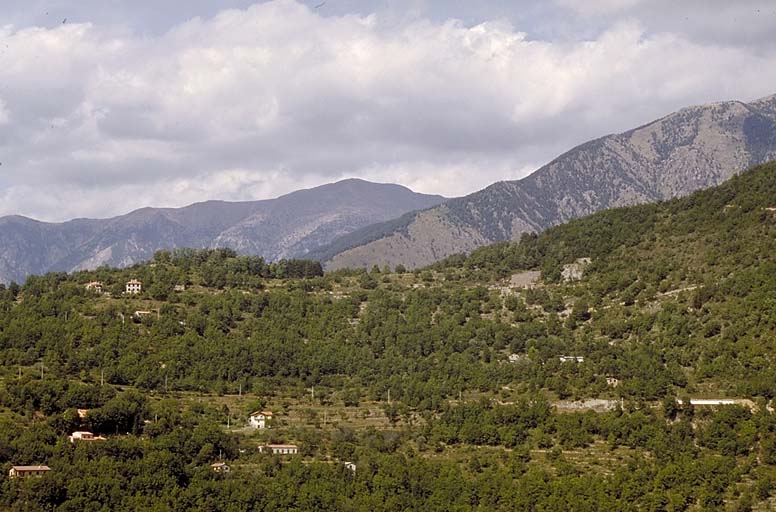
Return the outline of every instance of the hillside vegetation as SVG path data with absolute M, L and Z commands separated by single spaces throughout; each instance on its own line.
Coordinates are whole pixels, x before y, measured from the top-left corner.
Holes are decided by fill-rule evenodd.
M 751 170 L 714 189 L 664 203 L 606 211 L 514 242 L 492 246 L 411 273 L 399 267 L 323 273 L 318 263 L 295 260 L 271 264 L 227 250 L 157 252 L 152 262 L 127 268 L 34 277 L 0 290 L 0 463 L 49 465 L 52 471 L 43 478 L 0 481 L 0 507 L 16 510 L 538 510 L 749 510 L 768 507 L 776 472 L 776 417 L 769 406 L 776 393 L 773 361 L 776 305 L 776 163 Z M 276 412 L 271 430 L 244 430 L 248 413 L 262 408 Z M 258 454 L 257 445 L 268 442 L 298 444 L 299 456 Z M 70 444 L 66 435 L 81 428 L 107 437 L 107 441 Z M 694 407 L 687 402 L 699 398 L 736 398 L 738 405 Z M 129 279 L 141 279 L 144 291 L 135 297 L 121 293 Z M 233 466 L 229 474 L 214 473 L 209 465 L 221 459 Z M 104 295 L 85 289 L 94 280 L 103 283 Z

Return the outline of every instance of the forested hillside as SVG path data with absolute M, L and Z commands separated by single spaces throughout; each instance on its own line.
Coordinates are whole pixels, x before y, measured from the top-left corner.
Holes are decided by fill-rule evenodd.
M 157 252 L 152 262 L 132 267 L 36 277 L 0 290 L 0 462 L 6 471 L 13 465 L 47 464 L 51 469 L 43 478 L 0 479 L 0 508 L 15 510 L 542 510 L 766 510 L 776 492 L 776 416 L 770 406 L 776 392 L 774 364 L 776 315 L 776 163 L 751 170 L 714 189 L 664 203 L 606 211 L 511 243 L 495 245 L 411 273 L 400 267 L 323 273 L 316 262 L 293 260 L 270 264 L 226 250 Z M 270 430 L 246 430 L 248 414 L 262 409 L 275 412 Z M 291 443 L 299 447 L 297 456 L 258 453 L 258 444 Z M 67 436 L 78 429 L 104 435 L 105 441 L 68 443 Z M 734 399 L 733 405 L 693 406 L 692 399 Z M 131 278 L 143 282 L 140 295 L 122 293 Z M 226 461 L 232 471 L 218 474 L 209 464 Z

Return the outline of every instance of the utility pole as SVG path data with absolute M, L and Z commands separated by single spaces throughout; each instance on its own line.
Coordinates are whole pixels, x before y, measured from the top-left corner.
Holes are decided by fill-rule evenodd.
M 314 386 L 312 386 L 311 389 L 311 402 L 314 402 L 315 398 L 314 391 Z
M 100 386 L 103 386 L 104 384 L 104 370 L 101 369 L 101 373 Z
M 42 362 L 41 363 L 41 381 L 44 377 L 44 366 Z
M 241 383 L 239 384 L 238 393 L 238 397 L 242 398 L 241 397 Z
M 388 402 L 390 405 L 391 401 L 391 391 L 389 387 L 388 392 Z

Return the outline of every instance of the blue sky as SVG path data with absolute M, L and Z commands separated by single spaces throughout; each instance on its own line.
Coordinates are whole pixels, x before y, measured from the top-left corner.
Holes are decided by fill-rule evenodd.
M 402 0 L 252 1 L 3 0 L 0 15 L 0 215 L 16 213 L 47 220 L 115 215 L 143 206 L 179 206 L 206 199 L 244 200 L 273 197 L 290 191 L 350 177 L 401 183 L 421 192 L 458 196 L 477 190 L 495 181 L 521 178 L 564 151 L 588 139 L 634 127 L 688 105 L 728 99 L 750 100 L 776 92 L 776 3 L 762 0 L 548 0 L 540 1 Z

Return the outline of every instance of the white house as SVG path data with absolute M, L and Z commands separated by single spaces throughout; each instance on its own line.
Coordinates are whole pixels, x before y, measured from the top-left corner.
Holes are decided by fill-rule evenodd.
M 584 357 L 582 356 L 560 356 L 559 359 L 561 363 L 572 362 L 579 363 L 583 363 L 584 361 Z
M 521 355 L 516 353 L 513 353 L 508 356 L 508 361 L 511 363 L 516 363 L 520 361 L 521 359 Z
M 273 417 L 273 413 L 269 411 L 258 411 L 251 414 L 249 418 L 249 422 L 250 426 L 254 428 L 261 429 L 269 428 L 269 423 Z
M 351 471 L 351 472 L 355 473 L 357 468 L 356 464 L 352 462 L 345 462 L 344 465 L 346 469 Z
M 99 294 L 103 294 L 103 282 L 94 281 L 86 284 L 85 287 L 87 291 L 93 291 Z
M 227 473 L 231 471 L 231 468 L 225 463 L 221 462 L 218 462 L 211 464 L 211 467 L 214 472 L 219 473 Z
M 136 279 L 133 279 L 126 283 L 125 290 L 127 294 L 137 294 L 141 293 L 142 289 L 142 282 Z
M 96 436 L 92 433 L 87 431 L 76 431 L 71 434 L 68 438 L 71 443 L 78 441 L 98 441 L 105 440 L 105 438 L 100 436 Z
M 298 446 L 294 445 L 260 445 L 258 449 L 260 453 L 270 453 L 278 455 L 294 455 L 298 454 Z
M 183 292 L 186 290 L 186 286 L 182 284 L 177 284 L 179 285 L 175 285 L 173 289 L 175 293 L 176 292 Z
M 50 471 L 50 467 L 43 465 L 39 465 L 35 466 L 12 466 L 9 471 L 9 478 L 14 479 L 18 478 L 35 477 L 39 477 L 45 474 Z

